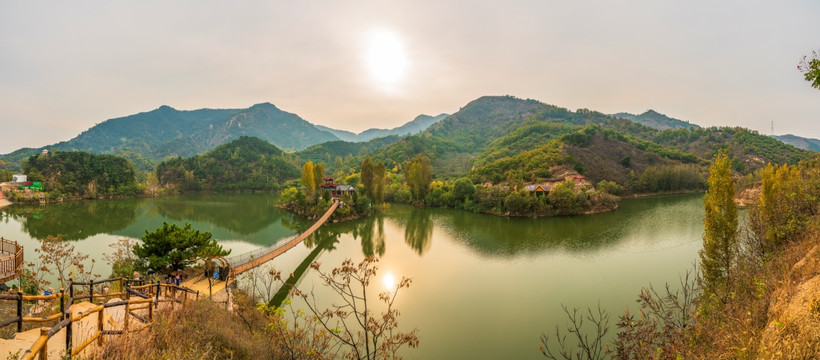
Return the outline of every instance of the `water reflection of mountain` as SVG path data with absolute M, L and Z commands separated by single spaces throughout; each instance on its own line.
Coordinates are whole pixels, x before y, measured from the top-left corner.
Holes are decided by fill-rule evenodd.
M 156 198 L 150 199 L 140 210 L 134 223 L 116 234 L 138 238 L 143 236 L 146 230 L 156 229 L 166 222 L 179 224 L 190 223 L 198 230 L 211 232 L 216 240 L 238 240 L 261 245 L 269 245 L 308 226 L 309 222 L 305 218 L 274 207 L 275 196 L 267 194 L 190 194 L 188 195 Z
M 169 219 L 192 222 L 207 222 L 241 235 L 247 235 L 255 233 L 267 228 L 270 224 L 282 221 L 283 212 L 274 207 L 276 198 L 268 195 L 236 194 L 196 194 L 183 197 L 171 197 L 159 199 L 153 202 L 160 215 Z
M 65 240 L 81 240 L 99 234 L 115 232 L 128 226 L 135 220 L 137 209 L 144 203 L 146 199 L 121 199 L 117 200 L 93 200 L 73 201 L 42 206 L 36 205 L 15 205 L 2 209 L 5 213 L 14 218 L 21 220 L 23 229 L 33 238 L 43 239 L 50 235 L 62 234 Z

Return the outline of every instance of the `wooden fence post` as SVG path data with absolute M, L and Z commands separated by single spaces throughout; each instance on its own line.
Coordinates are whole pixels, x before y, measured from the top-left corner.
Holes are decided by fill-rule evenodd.
M 73 279 L 71 278 L 69 278 L 68 286 L 69 290 L 69 299 L 71 300 L 71 304 L 69 304 L 69 306 L 73 305 L 74 292 L 73 289 Z
M 65 296 L 65 292 L 64 288 L 61 288 L 60 291 L 60 311 L 64 318 L 66 308 L 65 307 L 65 299 L 64 294 Z
M 98 339 L 98 346 L 102 347 L 103 345 L 103 336 L 104 314 L 104 308 L 102 308 L 98 313 L 98 330 L 100 333 L 100 335 Z
M 153 308 L 151 303 L 149 303 L 148 310 L 148 320 L 151 321 L 152 321 L 153 316 L 153 312 L 154 306 Z M 156 306 L 157 306 L 158 302 L 157 300 L 153 305 Z
M 89 301 L 93 306 L 94 302 L 94 291 L 93 287 L 94 285 L 94 281 L 92 278 L 89 283 L 89 289 L 90 299 Z
M 72 330 L 73 320 L 69 320 L 68 325 L 67 323 L 66 328 L 65 343 L 66 353 L 71 354 L 72 350 L 72 342 L 73 332 Z M 71 319 L 71 312 L 69 307 L 69 310 L 63 313 L 63 320 L 67 319 L 65 318 Z
M 46 340 L 43 344 L 43 345 L 39 353 L 39 360 L 47 360 L 48 352 L 48 341 Z M 40 336 L 43 337 L 43 336 L 48 337 L 49 328 L 41 327 L 40 330 Z
M 129 328 L 129 319 L 131 315 L 130 314 L 130 302 L 126 302 L 125 307 L 125 311 L 123 328 L 124 332 L 128 332 Z
M 18 289 L 17 296 L 17 318 L 18 316 L 17 333 L 22 332 L 23 319 L 22 308 L 22 302 L 23 292 L 19 290 Z

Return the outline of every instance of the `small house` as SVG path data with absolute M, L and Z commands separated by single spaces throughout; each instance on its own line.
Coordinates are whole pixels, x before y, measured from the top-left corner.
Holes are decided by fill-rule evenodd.
M 581 186 L 585 185 L 585 179 L 583 175 L 577 174 L 578 175 L 574 175 L 573 178 L 572 178 L 576 186 Z
M 571 181 L 577 186 L 582 186 L 586 185 L 585 178 L 584 176 L 579 174 L 574 174 L 576 175 L 570 175 L 565 177 L 566 182 L 567 181 Z
M 537 196 L 545 195 L 549 193 L 551 189 L 551 186 L 538 184 L 539 185 L 527 185 L 523 188 L 528 191 L 528 192 Z
M 328 191 L 332 197 L 339 197 L 343 196 L 352 195 L 356 190 L 354 186 L 349 185 L 337 184 L 333 181 L 336 179 L 330 176 L 327 176 L 323 179 L 324 183 L 320 185 L 323 191 Z
M 340 196 L 345 196 L 352 195 L 356 190 L 355 186 L 349 185 L 341 185 L 341 184 L 336 186 L 336 193 Z
M 27 175 L 23 174 L 16 174 L 12 175 L 12 182 L 19 183 L 23 183 L 27 181 Z

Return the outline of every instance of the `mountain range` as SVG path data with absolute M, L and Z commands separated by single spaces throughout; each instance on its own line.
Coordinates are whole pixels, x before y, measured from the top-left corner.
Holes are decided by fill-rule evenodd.
M 170 158 L 187 158 L 204 153 L 244 136 L 256 137 L 287 151 L 295 151 L 293 161 L 310 160 L 328 163 L 341 157 L 349 168 L 365 154 L 372 153 L 373 157 L 384 161 L 392 168 L 403 163 L 418 153 L 424 153 L 432 159 L 438 174 L 444 177 L 466 175 L 474 168 L 511 158 L 520 153 L 535 150 L 553 141 L 577 145 L 578 131 L 592 131 L 594 143 L 603 146 L 599 151 L 608 151 L 607 146 L 634 147 L 643 152 L 652 147 L 653 156 L 635 155 L 649 163 L 659 156 L 677 161 L 694 158 L 707 162 L 716 150 L 730 143 L 737 160 L 736 171 L 749 171 L 766 162 L 791 162 L 808 157 L 805 153 L 774 139 L 749 130 L 737 128 L 705 128 L 649 110 L 639 115 L 624 113 L 609 115 L 586 109 L 572 111 L 530 99 L 521 99 L 510 96 L 485 96 L 470 102 L 454 114 L 422 115 L 403 125 L 392 129 L 370 129 L 358 134 L 313 124 L 292 113 L 286 112 L 269 103 L 257 104 L 245 109 L 204 109 L 185 111 L 163 106 L 151 111 L 108 120 L 89 129 L 70 140 L 39 148 L 25 148 L 0 157 L 9 169 L 19 169 L 20 161 L 44 149 L 77 150 L 101 154 L 117 154 L 134 162 L 140 170 L 151 171 L 158 160 Z M 789 136 L 783 141 L 792 141 L 795 145 L 820 146 L 820 141 Z M 599 139 L 614 134 L 624 145 L 619 145 Z M 587 152 L 577 150 L 575 160 L 583 154 L 589 165 L 595 163 Z M 583 130 L 591 126 L 600 130 Z
M 69 151 L 82 151 L 99 154 L 116 154 L 121 155 L 137 163 L 139 168 L 150 169 L 157 160 L 176 157 L 188 157 L 204 153 L 222 144 L 247 136 L 257 137 L 286 150 L 301 150 L 316 144 L 343 139 L 352 142 L 360 142 L 391 135 L 404 135 L 418 133 L 448 115 L 442 114 L 434 117 L 422 115 L 402 126 L 392 129 L 370 129 L 358 134 L 312 124 L 295 114 L 284 111 L 269 103 L 262 103 L 243 109 L 218 109 L 178 110 L 168 106 L 162 106 L 154 110 L 104 121 L 69 140 L 38 148 L 23 148 L 0 157 L 10 168 L 19 169 L 20 161 L 46 149 Z

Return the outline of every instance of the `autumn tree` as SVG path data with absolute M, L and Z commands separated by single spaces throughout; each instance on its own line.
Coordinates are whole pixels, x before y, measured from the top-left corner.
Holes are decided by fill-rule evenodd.
M 815 192 L 806 185 L 812 183 L 802 177 L 800 167 L 785 164 L 778 166 L 769 164 L 760 170 L 761 184 L 761 191 L 758 203 L 750 212 L 750 225 L 758 240 L 754 243 L 760 256 L 775 251 L 787 243 L 795 240 L 804 233 L 810 218 L 813 214 L 813 209 L 818 199 Z
M 370 196 L 374 204 L 382 204 L 384 201 L 385 186 L 386 174 L 386 168 L 384 163 L 380 161 L 374 167 L 373 182 L 372 187 L 372 191 L 370 191 Z
M 321 191 L 321 186 L 324 182 L 325 171 L 324 170 L 324 165 L 321 163 L 315 163 L 313 169 L 314 191 Z
M 708 190 L 704 198 L 704 223 L 705 231 L 703 241 L 703 248 L 700 252 L 701 268 L 706 290 L 713 293 L 729 283 L 730 269 L 738 246 L 737 235 L 738 220 L 737 215 L 737 206 L 734 201 L 735 189 L 731 174 L 731 161 L 724 150 L 717 154 L 711 167 L 708 182 Z
M 319 306 L 313 292 L 304 292 L 294 287 L 291 291 L 293 297 L 303 300 L 313 318 L 305 324 L 294 317 L 292 325 L 297 329 L 310 327 L 312 323 L 319 324 L 324 331 L 313 330 L 312 333 L 323 335 L 312 339 L 312 343 L 321 344 L 323 349 L 343 349 L 345 359 L 385 359 L 398 358 L 398 350 L 405 345 L 414 348 L 418 346 L 419 340 L 415 330 L 403 332 L 398 329 L 398 320 L 399 312 L 393 305 L 401 289 L 410 287 L 411 279 L 402 277 L 390 291 L 378 294 L 378 299 L 384 311 L 377 315 L 372 312 L 376 305 L 369 297 L 367 286 L 376 278 L 378 258 L 368 257 L 358 264 L 349 259 L 345 260 L 340 266 L 328 272 L 321 270 L 319 263 L 313 262 L 310 266 L 317 273 L 322 284 L 336 294 L 338 302 L 326 308 Z M 278 329 L 289 324 L 276 321 L 270 326 Z M 276 279 L 282 281 L 280 272 L 272 272 Z M 327 341 L 336 342 L 328 347 Z
M 404 171 L 406 182 L 411 191 L 413 198 L 417 201 L 423 201 L 429 189 L 432 178 L 432 165 L 430 159 L 426 156 L 422 154 L 418 154 L 404 166 Z
M 372 160 L 368 155 L 363 162 L 361 166 L 361 183 L 365 188 L 366 193 L 369 198 L 375 181 L 374 177 L 375 169 L 375 165 Z
M 302 168 L 302 172 L 301 181 L 307 195 L 311 196 L 316 185 L 314 178 L 314 167 L 312 162 L 310 160 L 304 164 Z
M 200 259 L 215 256 L 224 256 L 229 254 L 231 250 L 224 250 L 212 237 L 211 233 L 192 229 L 191 224 L 186 223 L 184 227 L 164 222 L 162 227 L 158 228 L 154 232 L 145 231 L 146 234 L 142 237 L 142 244 L 135 244 L 132 251 L 139 259 L 138 267 L 149 272 L 161 272 L 175 270 L 180 270 Z
M 84 280 L 92 276 L 93 265 L 95 260 L 91 260 L 92 265 L 90 270 L 86 270 L 84 262 L 89 258 L 89 255 L 78 253 L 72 243 L 63 239 L 61 235 L 55 236 L 48 236 L 40 242 L 40 247 L 33 250 L 38 254 L 39 264 L 39 271 L 42 273 L 54 273 L 57 277 L 61 287 L 65 287 L 69 278 Z M 41 283 L 47 285 L 46 281 Z M 29 264 L 30 267 L 35 264 Z

